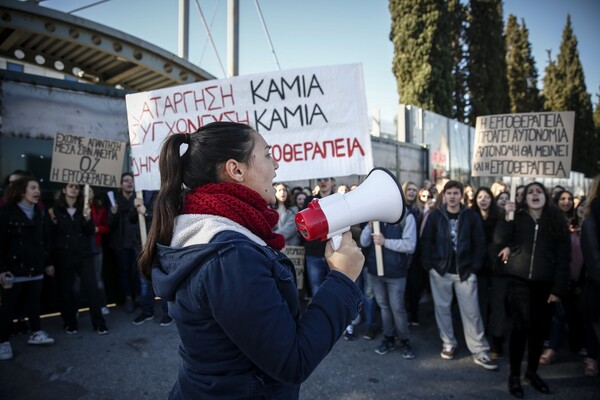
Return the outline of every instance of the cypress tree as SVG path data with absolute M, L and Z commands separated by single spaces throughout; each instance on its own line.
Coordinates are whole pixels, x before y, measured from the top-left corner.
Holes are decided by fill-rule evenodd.
M 466 62 L 466 21 L 467 9 L 465 5 L 461 4 L 460 0 L 449 0 L 448 5 L 448 12 L 450 47 L 452 62 L 453 91 L 452 110 L 451 117 L 459 121 L 464 122 L 467 117 L 466 113 L 467 97 L 467 78 L 468 74 Z
M 452 63 L 449 48 L 448 24 L 446 2 L 442 0 L 390 0 L 389 8 L 392 20 L 390 39 L 394 45 L 394 53 L 392 69 L 397 81 L 400 102 L 406 104 L 412 104 L 446 116 L 451 116 L 453 84 L 451 74 L 451 67 Z
M 469 24 L 467 35 L 469 48 L 468 67 L 469 72 L 468 83 L 470 103 L 469 122 L 473 125 L 477 116 L 505 113 L 509 111 L 508 86 L 506 75 L 505 44 L 503 33 L 502 4 L 501 0 L 470 0 Z
M 572 169 L 584 173 L 588 176 L 593 175 L 598 172 L 598 163 L 600 151 L 596 138 L 592 110 L 591 97 L 586 89 L 584 73 L 577 49 L 577 40 L 572 28 L 570 15 L 568 15 L 566 25 L 563 31 L 562 39 L 556 64 L 555 71 L 549 71 L 554 74 L 544 81 L 545 103 L 545 107 L 553 111 L 575 111 L 575 120 L 573 154 Z M 545 84 L 549 84 L 547 93 Z
M 524 55 L 522 51 L 522 33 L 515 16 L 511 14 L 508 18 L 505 31 L 506 45 L 506 60 L 507 72 L 508 90 L 510 102 L 510 112 L 513 113 L 525 112 L 525 100 L 527 92 L 527 84 L 524 72 Z

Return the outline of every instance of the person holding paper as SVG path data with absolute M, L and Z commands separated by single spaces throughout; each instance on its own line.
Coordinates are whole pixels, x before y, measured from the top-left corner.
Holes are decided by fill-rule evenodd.
M 423 267 L 428 270 L 434 302 L 436 320 L 443 344 L 440 355 L 442 359 L 453 360 L 458 343 L 454 334 L 451 308 L 455 292 L 457 299 L 467 346 L 472 354 L 475 363 L 488 370 L 496 370 L 499 365 L 488 356 L 489 346 L 485 334 L 477 297 L 477 273 L 483 266 L 486 248 L 484 231 L 480 217 L 472 210 L 461 203 L 463 195 L 463 184 L 457 181 L 450 180 L 445 184 L 441 195 L 444 203 L 431 212 L 426 222 L 421 239 L 421 254 Z
M 334 252 L 328 243 L 325 254 L 330 271 L 305 312 L 301 316 L 293 263 L 280 251 L 284 246 L 284 237 L 272 231 L 278 220 L 278 213 L 268 206 L 276 202 L 273 184 L 278 164 L 271 155 L 270 147 L 259 133 L 247 125 L 229 122 L 216 122 L 204 126 L 194 133 L 169 135 L 163 143 L 159 161 L 161 184 L 155 203 L 152 225 L 139 260 L 140 267 L 145 276 L 152 279 L 156 294 L 169 301 L 169 313 L 175 320 L 180 338 L 179 350 L 182 360 L 177 381 L 170 394 L 169 399 L 298 399 L 301 385 L 329 352 L 360 308 L 362 293 L 354 282 L 361 273 L 364 257 L 348 231 L 344 234 L 340 248 Z M 185 144 L 187 148 L 182 155 L 179 148 Z
M 374 233 L 372 221 L 366 225 L 361 232 L 360 241 L 361 246 L 366 249 L 366 265 L 371 276 L 375 298 L 381 310 L 381 314 L 384 338 L 381 344 L 375 351 L 378 355 L 384 355 L 391 351 L 396 350 L 395 337 L 399 337 L 402 357 L 406 359 L 414 359 L 415 355 L 409 342 L 410 337 L 407 312 L 405 306 L 405 294 L 407 273 L 411 257 L 415 250 L 417 242 L 417 232 L 415 216 L 407 210 L 403 221 L 397 224 L 380 223 L 380 233 Z M 382 246 L 383 275 L 378 274 L 377 263 L 375 253 L 375 246 Z
M 91 243 L 96 232 L 89 205 L 85 204 L 78 184 L 69 183 L 62 188 L 55 204 L 52 208 L 48 209 L 45 234 L 57 272 L 59 290 L 61 302 L 61 315 L 63 320 L 65 332 L 70 335 L 79 333 L 77 314 L 78 308 L 74 285 L 77 276 L 80 280 L 82 288 L 89 303 L 91 322 L 94 330 L 101 336 L 109 333 L 101 311 L 102 304 L 99 296 L 93 260 L 93 256 Z
M 54 339 L 41 329 L 40 317 L 42 286 L 44 273 L 50 276 L 54 275 L 54 269 L 45 247 L 43 232 L 43 217 L 42 212 L 36 205 L 40 197 L 40 189 L 39 182 L 33 176 L 15 179 L 8 188 L 5 194 L 6 204 L 0 210 L 0 294 L 1 298 L 0 309 L 0 360 L 8 360 L 13 358 L 13 351 L 9 340 L 12 330 L 12 322 L 17 313 L 20 298 L 24 315 L 28 317 L 31 334 L 26 342 L 32 345 L 50 345 L 54 343 Z M 7 276 L 13 277 L 14 282 L 11 287 L 7 282 Z
M 560 211 L 553 206 L 544 185 L 538 182 L 533 182 L 525 186 L 525 200 L 518 210 L 513 201 L 506 203 L 506 218 L 499 221 L 495 233 L 494 241 L 501 249 L 499 256 L 505 263 L 505 272 L 511 277 L 508 289 L 508 303 L 512 321 L 512 330 L 509 342 L 509 353 L 510 373 L 508 383 L 509 393 L 518 398 L 522 398 L 524 394 L 521 384 L 521 364 L 527 347 L 527 367 L 524 380 L 543 393 L 550 393 L 549 387 L 537 374 L 544 339 L 548 335 L 554 307 L 561 307 L 560 300 L 566 296 L 569 278 L 570 244 L 568 228 Z M 515 212 L 514 219 L 510 220 L 510 212 Z

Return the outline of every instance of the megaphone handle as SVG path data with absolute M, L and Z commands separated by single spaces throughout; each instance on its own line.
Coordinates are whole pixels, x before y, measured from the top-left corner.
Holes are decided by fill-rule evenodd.
M 342 234 L 350 230 L 350 227 L 346 227 L 332 233 L 327 236 L 330 240 L 333 251 L 337 251 L 340 248 L 342 239 Z
M 337 235 L 332 236 L 330 240 L 333 251 L 337 251 L 340 247 L 341 246 L 342 236 L 341 234 L 337 234 Z

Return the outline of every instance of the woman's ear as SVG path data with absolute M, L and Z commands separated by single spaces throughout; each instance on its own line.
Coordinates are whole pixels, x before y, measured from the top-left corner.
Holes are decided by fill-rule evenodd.
M 234 159 L 230 159 L 225 162 L 225 168 L 224 175 L 225 181 L 240 183 L 244 181 L 245 171 L 246 173 L 246 168 L 245 164 L 241 163 Z

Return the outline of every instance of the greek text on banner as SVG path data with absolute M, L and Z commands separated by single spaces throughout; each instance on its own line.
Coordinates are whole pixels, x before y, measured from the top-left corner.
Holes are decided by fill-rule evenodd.
M 476 123 L 476 130 L 472 172 L 472 176 L 507 176 L 568 178 L 570 173 L 573 147 L 574 112 L 551 112 L 497 115 L 478 117 Z
M 346 65 L 310 68 L 234 77 L 229 79 L 207 81 L 152 91 L 127 95 L 126 99 L 133 168 L 137 189 L 156 190 L 160 185 L 158 162 L 161 144 L 168 135 L 190 133 L 211 122 L 228 121 L 249 124 L 258 130 L 272 147 L 273 156 L 280 166 L 277 172 L 277 180 L 285 181 L 369 173 L 373 164 L 361 64 Z
M 122 173 L 126 143 L 98 138 L 68 134 L 59 132 L 55 135 L 50 176 L 50 181 L 56 182 L 86 184 L 91 186 L 118 187 L 120 183 L 120 177 Z

